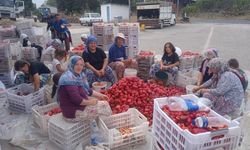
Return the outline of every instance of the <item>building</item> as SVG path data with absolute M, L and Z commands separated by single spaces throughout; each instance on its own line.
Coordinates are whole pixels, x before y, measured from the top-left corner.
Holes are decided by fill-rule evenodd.
M 102 4 L 101 7 L 101 15 L 104 22 L 110 22 L 115 21 L 116 17 L 117 18 L 124 20 L 128 20 L 129 18 L 129 6 L 127 5 L 116 4 L 110 3 L 105 3 L 107 4 Z

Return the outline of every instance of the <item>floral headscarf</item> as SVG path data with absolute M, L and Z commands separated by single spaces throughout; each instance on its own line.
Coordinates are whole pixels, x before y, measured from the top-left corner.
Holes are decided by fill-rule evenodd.
M 203 53 L 204 57 L 206 58 L 204 62 L 204 64 L 202 70 L 202 74 L 204 75 L 206 71 L 207 66 L 210 60 L 214 58 L 217 58 L 218 56 L 218 50 L 214 48 L 210 48 L 206 49 Z
M 68 66 L 68 70 L 60 77 L 58 85 L 60 86 L 58 87 L 65 85 L 69 85 L 82 86 L 85 91 L 86 91 L 89 96 L 90 93 L 90 89 L 87 79 L 86 75 L 82 72 L 79 74 L 75 73 L 74 68 L 74 67 L 79 60 L 81 60 L 83 61 L 82 57 L 78 56 L 72 56 L 70 59 L 69 65 Z
M 229 71 L 229 69 L 228 64 L 221 59 L 219 58 L 216 58 L 212 59 L 210 62 L 209 60 L 208 66 L 209 68 L 214 70 L 213 75 L 213 77 L 211 78 L 213 82 L 212 88 L 213 86 L 213 88 L 217 86 L 218 80 L 220 79 L 221 75 L 227 71 Z

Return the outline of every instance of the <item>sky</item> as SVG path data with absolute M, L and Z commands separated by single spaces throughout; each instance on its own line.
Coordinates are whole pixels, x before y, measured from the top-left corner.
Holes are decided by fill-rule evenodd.
M 32 0 L 33 3 L 35 3 L 37 8 L 41 6 L 44 2 L 44 0 Z

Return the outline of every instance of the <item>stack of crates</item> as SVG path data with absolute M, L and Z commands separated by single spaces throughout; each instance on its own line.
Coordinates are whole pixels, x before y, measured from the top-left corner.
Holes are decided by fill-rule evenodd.
M 11 77 L 11 73 L 12 67 L 11 67 L 10 50 L 10 41 L 8 40 L 2 40 L 4 41 L 0 41 L 0 80 L 4 83 L 7 88 L 11 86 L 12 84 Z
M 0 39 L 5 40 L 3 39 L 15 38 L 17 36 L 16 33 L 16 27 L 12 25 L 4 25 L 0 26 L 0 36 L 1 38 Z
M 113 32 L 114 28 L 114 24 L 112 23 L 94 23 L 92 28 L 93 34 L 94 35 L 96 36 L 97 40 L 97 46 L 101 48 L 105 51 L 108 51 L 110 47 L 113 42 L 114 37 Z
M 147 51 L 142 51 L 136 55 L 136 60 L 138 64 L 138 71 L 137 76 L 142 79 L 145 80 L 149 79 L 149 75 L 150 69 L 154 62 L 154 58 L 155 54 L 151 52 Z M 144 54 L 147 53 L 151 55 L 142 55 L 144 52 Z
M 139 43 L 138 35 L 139 37 L 139 23 L 119 23 L 118 26 L 118 30 L 119 32 L 124 34 L 126 39 L 125 38 L 126 53 L 128 57 L 133 58 L 137 55 L 138 51 Z
M 71 150 L 75 149 L 77 145 L 82 144 L 86 144 L 86 145 L 90 143 L 90 136 L 91 132 L 90 123 L 89 121 L 81 121 L 73 123 L 66 122 L 63 118 L 62 113 L 50 117 L 48 125 L 49 140 L 55 144 L 59 147 L 64 150 Z

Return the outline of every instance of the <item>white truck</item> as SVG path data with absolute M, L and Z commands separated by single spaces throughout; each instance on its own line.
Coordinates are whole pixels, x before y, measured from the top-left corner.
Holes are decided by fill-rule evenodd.
M 8 0 L 0 0 L 0 19 L 4 18 L 8 18 L 14 20 L 16 20 L 17 16 L 18 16 L 18 14 L 24 10 L 24 1 Z
M 174 12 L 173 14 L 172 7 L 173 3 L 171 2 L 159 1 L 155 1 L 157 2 L 141 2 L 136 4 L 137 10 L 137 21 L 141 24 L 139 25 L 144 24 L 146 28 L 147 27 L 162 28 L 165 26 L 170 25 L 175 25 L 176 23 L 176 17 Z

